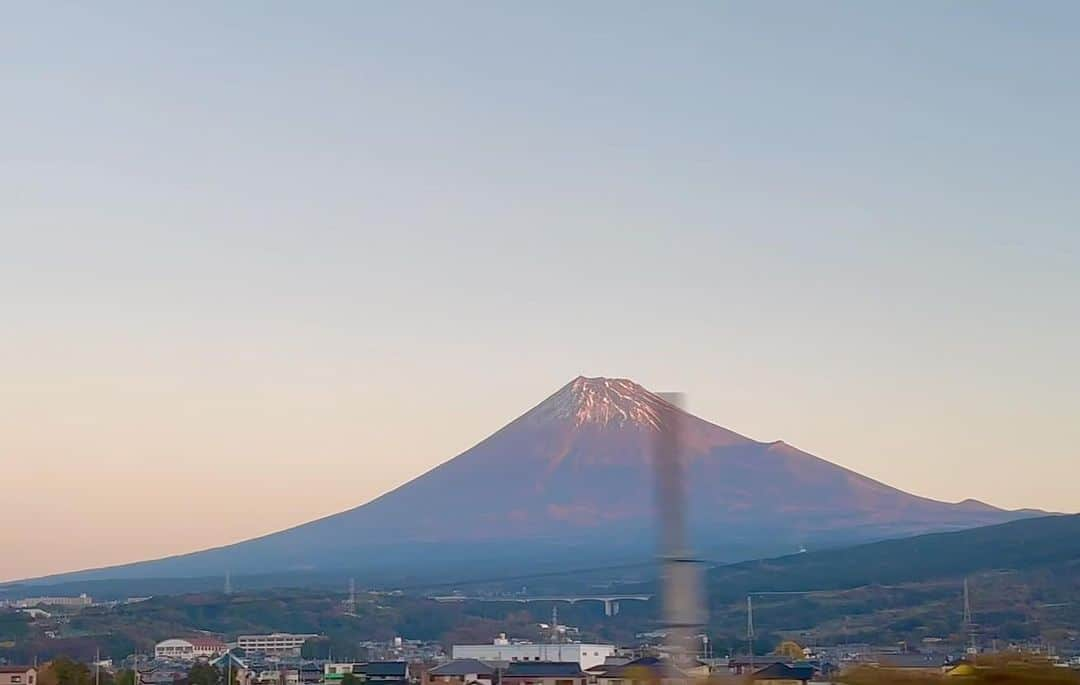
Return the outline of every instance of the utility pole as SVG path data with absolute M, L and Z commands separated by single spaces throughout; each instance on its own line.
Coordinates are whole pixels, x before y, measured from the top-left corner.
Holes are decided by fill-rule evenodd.
M 350 612 L 355 613 L 356 609 L 356 595 L 355 578 L 350 578 L 349 583 L 349 608 Z
M 230 572 L 229 570 L 226 570 L 224 584 L 224 594 L 228 595 L 232 595 L 232 588 Z

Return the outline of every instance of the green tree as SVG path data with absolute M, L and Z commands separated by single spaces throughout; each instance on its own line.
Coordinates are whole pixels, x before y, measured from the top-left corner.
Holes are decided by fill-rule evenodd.
M 91 685 L 93 681 L 93 675 L 89 667 L 70 658 L 61 656 L 51 661 L 43 668 L 39 680 L 44 685 Z

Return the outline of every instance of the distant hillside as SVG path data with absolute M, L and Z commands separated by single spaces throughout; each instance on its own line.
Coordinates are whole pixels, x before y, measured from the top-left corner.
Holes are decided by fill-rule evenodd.
M 1047 640 L 1063 646 L 1080 641 L 1080 515 L 1036 518 L 965 531 L 928 535 L 712 568 L 708 574 L 709 630 L 718 653 L 745 650 L 746 596 L 753 592 L 758 654 L 767 654 L 782 638 L 818 645 L 854 642 L 921 644 L 928 637 L 964 644 L 962 582 L 967 577 L 981 641 Z M 536 639 L 536 626 L 551 615 L 552 603 L 484 602 L 437 602 L 423 595 L 449 592 L 451 588 L 415 586 L 402 594 L 361 592 L 358 607 L 346 608 L 346 579 L 309 574 L 298 591 L 269 589 L 295 577 L 250 577 L 243 591 L 227 596 L 218 591 L 155 598 L 137 604 L 92 608 L 64 620 L 31 621 L 26 615 L 0 612 L 0 644 L 1 658 L 24 660 L 60 653 L 92 655 L 97 651 L 120 658 L 136 648 L 146 652 L 157 639 L 208 630 L 224 635 L 282 630 L 325 633 L 335 654 L 361 655 L 360 641 L 398 636 L 455 642 L 486 641 L 499 632 Z M 514 594 L 527 584 L 529 594 L 580 594 L 613 585 L 626 592 L 655 593 L 651 567 L 637 567 L 620 572 L 610 569 L 509 579 L 492 573 L 491 580 L 468 587 L 471 594 Z M 584 635 L 631 645 L 637 633 L 658 628 L 659 597 L 647 602 L 624 602 L 618 616 L 606 616 L 599 602 L 559 603 L 560 620 L 582 629 Z M 191 584 L 217 585 L 220 579 L 205 579 Z M 397 587 L 409 587 L 406 577 L 399 577 Z M 60 631 L 58 640 L 47 636 L 46 631 Z M 776 591 L 806 594 L 768 595 Z
M 709 594 L 716 601 L 744 598 L 749 592 L 826 590 L 906 583 L 957 577 L 980 571 L 997 570 L 1026 570 L 1055 564 L 1080 561 L 1080 514 L 1034 518 L 955 532 L 929 534 L 820 552 L 811 552 L 714 568 L 709 575 Z
M 753 594 L 754 617 L 760 639 L 755 648 L 765 650 L 782 638 L 813 644 L 864 642 L 893 645 L 900 640 L 915 646 L 928 637 L 962 644 L 968 640 L 963 623 L 963 582 L 968 579 L 979 637 L 983 644 L 1049 640 L 1065 648 L 1080 639 L 1075 627 L 1080 624 L 1080 515 L 1031 519 L 964 531 L 926 535 L 847 548 L 716 567 L 707 575 L 711 630 L 718 636 L 745 636 L 747 596 Z

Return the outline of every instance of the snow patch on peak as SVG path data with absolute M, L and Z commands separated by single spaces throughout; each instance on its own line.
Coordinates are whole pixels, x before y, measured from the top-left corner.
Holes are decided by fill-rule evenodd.
M 588 378 L 582 376 L 575 379 L 538 407 L 538 411 L 542 416 L 573 420 L 576 426 L 591 423 L 603 425 L 613 424 L 617 425 L 634 424 L 659 430 L 661 413 L 668 405 L 663 399 L 628 379 Z

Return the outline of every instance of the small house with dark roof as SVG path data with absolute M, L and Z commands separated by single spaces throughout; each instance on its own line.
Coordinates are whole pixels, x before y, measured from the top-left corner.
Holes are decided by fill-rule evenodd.
M 511 662 L 501 676 L 501 685 L 587 685 L 588 675 L 582 671 L 579 663 L 569 662 Z
M 453 685 L 470 685 L 474 683 L 481 685 L 490 685 L 494 682 L 495 668 L 477 659 L 457 659 L 431 669 L 427 673 L 426 682 L 430 685 L 436 685 L 442 683 L 447 683 Z
M 0 685 L 37 685 L 37 670 L 33 666 L 11 665 L 0 665 Z
M 690 678 L 689 674 L 669 659 L 663 659 L 656 657 L 643 657 L 621 665 L 607 667 L 603 673 L 597 674 L 596 681 L 598 685 L 639 685 L 644 683 L 670 685 L 687 682 Z
M 808 665 L 802 666 L 790 666 L 781 662 L 776 662 L 754 672 L 750 677 L 754 682 L 767 681 L 774 685 L 804 685 L 814 677 L 814 668 Z

